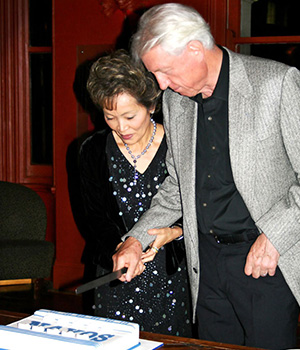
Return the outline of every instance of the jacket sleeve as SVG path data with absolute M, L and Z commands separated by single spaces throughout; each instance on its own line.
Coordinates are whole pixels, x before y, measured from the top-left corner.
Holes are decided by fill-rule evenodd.
M 166 102 L 166 92 L 164 92 L 164 126 L 168 148 L 166 156 L 166 163 L 168 171 L 168 175 L 159 189 L 157 193 L 152 199 L 150 208 L 144 213 L 140 219 L 128 233 L 123 238 L 123 239 L 128 236 L 132 236 L 138 239 L 141 243 L 144 249 L 156 238 L 147 234 L 148 229 L 155 228 L 161 228 L 171 226 L 175 222 L 182 217 L 181 199 L 176 169 L 174 165 L 172 144 L 170 142 L 169 119 L 169 113 Z
M 265 233 L 281 255 L 285 254 L 291 248 L 300 241 L 300 155 L 300 76 L 300 72 L 294 68 L 290 68 L 285 75 L 282 84 L 280 107 L 280 122 L 281 138 L 277 142 L 283 142 L 283 146 L 286 154 L 286 162 L 290 171 L 285 173 L 285 177 L 282 178 L 282 188 L 288 183 L 288 187 L 285 194 L 282 194 L 279 200 L 258 220 L 257 224 L 261 229 Z
M 112 187 L 108 180 L 108 169 L 105 154 L 105 143 L 100 136 L 96 134 L 83 143 L 80 150 L 80 176 L 82 196 L 84 204 L 86 218 L 88 226 L 88 236 L 86 243 L 90 247 L 93 252 L 94 258 L 94 263 L 99 264 L 103 267 L 108 269 L 112 267 L 112 261 L 111 257 L 114 252 L 116 247 L 121 241 L 121 237 L 125 232 L 125 228 L 121 218 L 119 216 L 117 203 L 112 194 Z

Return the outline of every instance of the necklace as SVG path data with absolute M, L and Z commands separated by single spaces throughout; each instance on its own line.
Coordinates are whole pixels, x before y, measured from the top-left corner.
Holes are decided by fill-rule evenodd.
M 138 178 L 138 173 L 136 168 L 137 166 L 137 160 L 147 152 L 153 141 L 155 136 L 157 127 L 155 121 L 151 118 L 150 120 L 153 124 L 153 132 L 151 137 L 147 145 L 143 151 L 138 155 L 137 156 L 133 155 L 133 154 L 129 147 L 125 142 L 124 145 L 129 154 L 133 160 L 134 172 L 134 184 L 136 185 Z

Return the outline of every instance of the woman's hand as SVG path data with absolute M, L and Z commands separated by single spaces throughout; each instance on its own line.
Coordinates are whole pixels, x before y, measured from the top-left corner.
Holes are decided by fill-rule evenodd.
M 148 234 L 157 236 L 156 237 L 156 239 L 150 244 L 150 248 L 144 253 L 142 255 L 142 261 L 143 263 L 147 262 L 152 261 L 160 248 L 164 245 L 168 243 L 181 236 L 182 234 L 182 228 L 178 226 L 173 226 L 173 228 L 167 227 L 159 229 L 152 229 L 148 230 Z

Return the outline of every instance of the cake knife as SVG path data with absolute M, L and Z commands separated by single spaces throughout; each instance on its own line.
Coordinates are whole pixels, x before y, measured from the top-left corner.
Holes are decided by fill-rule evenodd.
M 107 283 L 117 279 L 122 276 L 122 274 L 126 273 L 127 271 L 127 267 L 123 267 L 122 269 L 109 273 L 98 278 L 94 280 L 80 286 L 76 289 L 75 288 L 75 292 L 76 294 L 80 294 L 87 291 L 100 286 Z

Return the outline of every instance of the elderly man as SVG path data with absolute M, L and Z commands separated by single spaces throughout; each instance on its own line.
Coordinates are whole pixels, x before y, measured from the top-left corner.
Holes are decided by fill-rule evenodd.
M 124 242 L 113 257 L 115 270 L 127 265 L 129 271 L 120 279 L 129 281 L 143 271 L 145 262 L 166 242 L 176 237 L 156 235 L 156 229 L 170 225 L 182 215 L 183 219 L 183 228 L 194 309 L 198 322 L 199 338 L 243 345 L 273 349 L 295 348 L 300 295 L 300 188 L 299 184 L 300 158 L 300 72 L 296 69 L 277 62 L 238 54 L 216 45 L 206 22 L 194 9 L 178 4 L 165 4 L 151 8 L 141 18 L 138 30 L 132 40 L 132 51 L 135 59 L 141 59 L 148 70 L 153 73 L 164 92 L 163 101 L 164 122 L 168 145 L 167 163 L 169 175 L 153 200 L 151 208 L 124 238 Z M 153 243 L 152 250 L 143 255 L 142 250 Z

